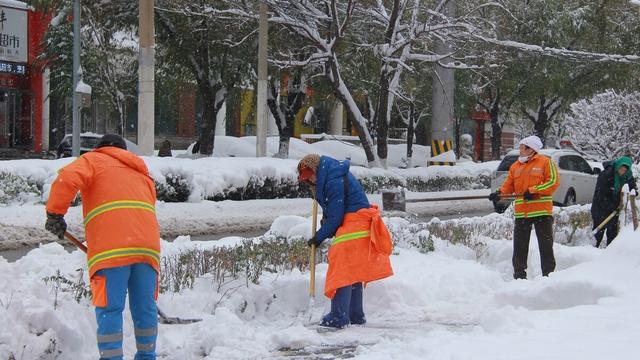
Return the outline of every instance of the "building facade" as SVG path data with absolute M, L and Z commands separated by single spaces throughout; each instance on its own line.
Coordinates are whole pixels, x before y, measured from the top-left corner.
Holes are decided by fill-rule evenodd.
M 40 45 L 49 22 L 49 16 L 33 11 L 23 2 L 7 0 L 0 0 L 0 152 L 37 153 L 48 147 L 48 135 L 43 143 L 43 119 L 43 115 L 48 112 L 45 102 L 47 87 L 45 80 L 46 74 L 36 61 L 40 53 Z M 44 132 L 48 134 L 48 127 Z

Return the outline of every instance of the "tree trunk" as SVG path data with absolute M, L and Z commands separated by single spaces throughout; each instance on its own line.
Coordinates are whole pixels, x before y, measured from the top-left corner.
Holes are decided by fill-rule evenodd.
M 541 140 L 544 145 L 545 141 L 545 135 L 548 129 L 550 124 L 550 120 L 549 115 L 547 112 L 548 106 L 546 106 L 546 98 L 544 95 L 540 95 L 540 101 L 538 111 L 538 117 L 534 123 L 534 129 L 537 135 Z M 548 105 L 551 106 L 552 104 Z
M 341 78 L 334 55 L 334 58 L 330 59 L 326 67 L 325 75 L 332 85 L 333 85 L 336 96 L 343 104 L 347 109 L 353 120 L 353 126 L 355 126 L 367 159 L 369 168 L 377 165 L 377 160 L 372 148 L 372 141 L 371 136 L 367 128 L 366 129 L 367 120 L 362 114 L 351 94 Z
M 297 71 L 295 75 L 289 79 L 287 98 L 286 103 L 281 103 L 282 99 L 278 99 L 278 92 L 275 81 L 269 84 L 269 93 L 267 103 L 271 113 L 275 119 L 279 135 L 279 148 L 277 158 L 288 158 L 289 154 L 289 145 L 293 130 L 295 117 L 304 104 L 305 93 L 302 87 L 302 76 L 301 71 Z M 282 109 L 284 106 L 284 112 Z
M 387 118 L 389 85 L 389 80 L 385 70 L 383 69 L 380 75 L 379 83 L 380 89 L 380 93 L 378 99 L 378 107 L 375 116 L 375 122 L 377 126 L 376 136 L 377 134 L 377 154 L 383 168 L 386 168 L 386 160 L 388 156 L 388 146 L 387 141 L 388 135 L 389 119 Z
M 215 89 L 209 85 L 209 81 L 202 81 L 199 87 L 200 94 L 202 98 L 202 116 L 201 121 L 202 131 L 200 135 L 199 142 L 200 146 L 199 153 L 203 155 L 210 156 L 213 154 L 217 116 L 226 98 L 226 89 L 219 86 Z
M 287 127 L 285 122 L 283 118 L 284 116 L 281 110 L 280 105 L 278 102 L 278 92 L 276 88 L 276 81 L 275 79 L 268 84 L 269 88 L 268 87 L 267 105 L 271 113 L 274 118 L 278 131 L 279 135 L 279 148 L 277 156 L 279 158 L 284 158 L 288 157 L 289 136 L 287 136 Z
M 389 107 L 391 106 L 389 96 L 390 88 L 389 90 L 390 83 L 389 78 L 392 72 L 389 64 L 383 64 L 382 68 L 380 72 L 379 85 L 380 91 L 378 99 L 378 106 L 375 117 L 375 123 L 377 126 L 377 151 L 378 157 L 383 168 L 387 168 L 388 146 L 388 130 L 390 121 L 389 116 Z M 400 11 L 401 0 L 394 0 L 389 22 L 385 32 L 385 43 L 390 46 L 394 40 L 394 35 Z
M 414 132 L 414 124 L 415 108 L 415 104 L 412 102 L 410 106 L 409 122 L 407 132 L 407 168 L 412 168 L 412 151 Z
M 499 122 L 497 118 L 498 115 L 496 113 L 496 117 L 494 120 L 494 115 L 495 114 L 491 113 L 491 123 L 492 129 L 491 144 L 491 148 L 492 160 L 500 160 L 502 140 L 501 138 L 502 136 L 502 127 Z

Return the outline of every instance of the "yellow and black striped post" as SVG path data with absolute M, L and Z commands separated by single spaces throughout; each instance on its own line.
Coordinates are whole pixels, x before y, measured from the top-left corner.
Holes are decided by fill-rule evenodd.
M 452 141 L 451 139 L 443 140 L 436 139 L 431 141 L 431 157 L 434 157 L 449 151 L 453 151 Z M 446 165 L 451 166 L 455 165 L 455 162 L 428 161 L 428 166 L 435 165 Z

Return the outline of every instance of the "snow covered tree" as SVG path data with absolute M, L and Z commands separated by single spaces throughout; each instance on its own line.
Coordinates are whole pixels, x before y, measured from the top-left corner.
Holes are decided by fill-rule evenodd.
M 188 69 L 202 99 L 202 128 L 199 141 L 201 154 L 210 156 L 213 152 L 217 116 L 227 97 L 229 89 L 240 84 L 250 76 L 247 53 L 255 44 L 255 21 L 248 19 L 239 22 L 237 17 L 230 15 L 235 11 L 230 9 L 226 1 L 202 0 L 196 2 L 184 0 L 157 0 L 156 5 L 157 41 L 167 62 Z M 232 3 L 233 6 L 243 6 L 244 2 Z
M 592 151 L 596 153 L 603 159 L 612 159 L 624 155 L 630 155 L 637 163 L 640 159 L 640 122 L 640 92 L 617 92 L 613 90 L 607 90 L 588 99 L 580 100 L 571 104 L 569 112 L 565 120 L 565 127 L 572 142 L 584 151 Z
M 285 78 L 285 83 L 281 82 L 279 77 L 273 77 L 269 83 L 267 104 L 273 117 L 274 117 L 279 134 L 279 148 L 277 157 L 282 158 L 288 158 L 289 152 L 289 144 L 293 131 L 295 118 L 298 112 L 303 106 L 306 96 L 305 90 L 306 80 L 302 68 L 294 68 L 289 72 Z M 283 88 L 287 88 L 285 97 L 282 93 Z
M 332 84 L 336 96 L 345 106 L 356 128 L 370 166 L 377 164 L 377 158 L 373 151 L 373 140 L 367 128 L 368 120 L 358 106 L 354 97 L 343 77 L 342 72 L 339 48 L 345 46 L 345 38 L 351 34 L 352 18 L 356 4 L 356 0 L 339 1 L 335 0 L 323 1 L 317 0 L 303 1 L 265 0 L 273 14 L 268 21 L 282 26 L 304 41 L 303 46 L 310 49 L 310 55 L 304 60 L 291 60 L 283 62 L 291 66 L 303 66 L 314 63 L 324 64 L 324 77 Z
M 466 9 L 477 8 L 479 14 L 489 25 L 472 34 L 474 53 L 483 59 L 481 69 L 475 70 L 475 78 L 468 89 L 476 94 L 478 104 L 491 115 L 492 127 L 492 148 L 494 157 L 500 145 L 501 128 L 507 118 L 524 119 L 531 124 L 530 128 L 544 140 L 550 129 L 566 109 L 567 104 L 575 99 L 592 94 L 608 86 L 616 86 L 629 81 L 620 76 L 638 67 L 628 64 L 639 60 L 636 54 L 637 44 L 639 18 L 636 12 L 630 11 L 629 5 L 619 1 L 585 2 L 580 0 L 524 2 L 517 0 L 503 0 L 492 6 L 481 6 L 488 3 L 482 0 L 462 3 Z M 529 127 L 514 123 L 520 128 Z
M 83 81 L 93 86 L 93 98 L 105 101 L 109 105 L 110 111 L 118 118 L 118 130 L 122 135 L 125 122 L 125 102 L 136 97 L 137 71 L 137 49 L 135 37 L 135 28 L 131 23 L 127 24 L 123 19 L 128 14 L 137 13 L 137 5 L 127 4 L 116 5 L 112 3 L 101 4 L 85 1 L 82 8 L 81 55 L 81 63 L 83 71 Z M 59 1 L 41 1 L 33 4 L 43 11 L 50 11 L 54 15 L 44 39 L 44 50 L 40 60 L 46 62 L 51 69 L 51 97 L 59 100 L 54 103 L 64 104 L 64 99 L 71 96 L 72 78 L 72 50 L 73 38 L 71 9 L 73 4 L 71 0 L 61 0 Z M 129 16 L 131 22 L 135 17 Z

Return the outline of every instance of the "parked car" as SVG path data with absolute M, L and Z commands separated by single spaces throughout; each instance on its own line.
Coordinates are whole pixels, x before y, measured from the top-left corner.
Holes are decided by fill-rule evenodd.
M 598 168 L 592 168 L 586 160 L 577 152 L 571 150 L 561 149 L 543 149 L 539 154 L 549 157 L 556 163 L 560 180 L 560 185 L 553 196 L 554 205 L 565 206 L 591 203 L 598 175 L 602 170 Z M 501 186 L 506 179 L 510 167 L 518 158 L 519 154 L 519 150 L 513 150 L 506 154 L 496 170 L 492 172 L 491 179 L 491 191 L 493 192 Z M 504 212 L 511 202 L 507 200 L 502 200 L 493 203 L 495 211 L 500 213 Z
M 80 133 L 80 153 L 81 155 L 92 150 L 96 148 L 98 144 L 100 139 L 103 135 L 102 134 L 88 133 Z M 57 147 L 56 152 L 57 158 L 71 157 L 72 151 L 72 134 L 66 134 Z M 137 145 L 129 140 L 125 139 L 125 142 L 127 146 L 127 150 L 139 155 L 140 153 Z

